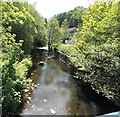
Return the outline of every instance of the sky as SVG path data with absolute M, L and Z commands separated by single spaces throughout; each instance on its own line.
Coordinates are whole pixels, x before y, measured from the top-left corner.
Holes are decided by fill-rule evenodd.
M 88 7 L 89 5 L 93 3 L 94 0 L 28 0 L 28 2 L 32 4 L 35 3 L 37 4 L 35 6 L 37 11 L 45 18 L 49 19 L 56 14 L 62 13 L 63 12 L 67 12 L 73 9 L 78 6 Z

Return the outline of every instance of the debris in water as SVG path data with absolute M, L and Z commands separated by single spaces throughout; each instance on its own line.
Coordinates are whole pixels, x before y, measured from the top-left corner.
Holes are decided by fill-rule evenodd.
M 32 105 L 32 108 L 36 106 Z
M 41 101 L 39 102 L 43 103 L 43 101 Z
M 29 90 L 29 89 L 26 88 L 24 91 L 25 93 L 30 91 Z
M 37 86 L 38 85 L 34 85 L 35 89 Z
M 43 111 L 43 109 L 42 108 L 38 108 L 38 110 Z
M 38 84 L 36 85 L 40 86 L 40 84 Z
M 44 64 L 43 60 L 42 62 L 41 60 L 38 64 L 43 66 Z
M 52 109 L 51 110 L 51 114 L 55 115 L 56 113 L 56 111 Z
M 44 98 L 44 102 L 47 102 L 46 98 L 45 100 Z
M 31 101 L 27 101 L 28 105 L 30 102 Z
M 31 97 L 27 97 L 28 99 L 29 102 L 31 99 Z
M 68 110 L 71 110 L 71 108 L 68 108 Z

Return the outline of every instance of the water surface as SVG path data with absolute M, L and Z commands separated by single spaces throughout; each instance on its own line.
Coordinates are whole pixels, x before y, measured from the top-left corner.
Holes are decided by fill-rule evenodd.
M 67 66 L 57 59 L 47 59 L 45 51 L 42 56 L 42 54 L 39 54 L 36 56 L 37 60 L 35 64 L 36 64 L 37 68 L 33 74 L 31 78 L 32 78 L 33 82 L 37 85 L 32 94 L 31 93 L 31 98 L 30 102 L 26 104 L 23 110 L 22 115 L 52 115 L 51 110 L 51 109 L 54 110 L 56 115 L 81 115 L 89 117 L 87 115 L 91 116 L 92 115 L 93 116 L 101 113 L 101 108 L 93 99 L 92 101 L 90 97 L 85 91 L 86 87 L 85 86 L 87 85 L 84 85 L 83 81 L 73 79 L 71 73 L 70 75 L 70 70 Z M 45 65 L 41 66 L 37 64 L 40 60 L 44 61 Z M 79 87 L 78 85 L 79 83 Z

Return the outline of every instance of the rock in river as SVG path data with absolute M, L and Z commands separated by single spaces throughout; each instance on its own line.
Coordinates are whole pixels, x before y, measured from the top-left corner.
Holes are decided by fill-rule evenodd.
M 44 64 L 43 60 L 42 62 L 41 60 L 38 64 L 43 66 Z

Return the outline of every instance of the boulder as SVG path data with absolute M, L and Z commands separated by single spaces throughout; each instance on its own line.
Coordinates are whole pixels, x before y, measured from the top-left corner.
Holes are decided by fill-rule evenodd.
M 44 64 L 43 60 L 42 62 L 41 60 L 38 64 L 43 66 Z

